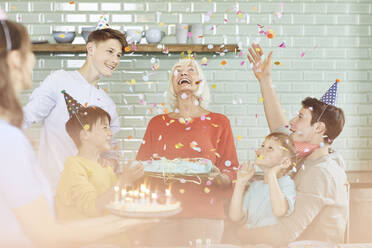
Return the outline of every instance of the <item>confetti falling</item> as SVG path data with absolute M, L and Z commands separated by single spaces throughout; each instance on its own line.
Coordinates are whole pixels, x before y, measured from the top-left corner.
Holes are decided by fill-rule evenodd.
M 185 192 L 185 190 L 183 189 L 181 189 L 179 190 L 180 194 L 184 194 Z
M 217 85 L 216 87 L 216 84 L 213 84 L 211 85 L 212 89 L 216 89 Z
M 239 141 L 242 139 L 242 136 L 239 135 L 235 138 Z
M 130 51 L 130 47 L 128 46 L 127 45 L 124 49 L 125 52 L 129 52 Z
M 302 59 L 305 55 L 305 52 L 303 52 L 305 51 L 301 52 L 300 56 Z
M 204 191 L 206 194 L 210 193 L 210 190 L 207 186 L 206 188 L 205 186 Z
M 89 124 L 85 124 L 83 127 L 84 130 L 87 131 L 90 129 L 90 125 Z
M 263 103 L 264 100 L 263 97 L 261 97 L 257 100 L 261 103 Z
M 227 63 L 227 61 L 226 60 L 222 60 L 221 62 L 221 66 L 225 66 Z
M 181 148 L 185 146 L 181 143 L 177 143 L 175 146 L 176 149 L 180 149 Z
M 265 157 L 263 155 L 259 155 L 257 158 L 257 159 L 261 160 Z
M 212 123 L 211 125 L 216 128 L 218 127 L 218 124 L 216 124 Z
M 286 48 L 286 44 L 284 40 L 278 47 L 282 48 Z

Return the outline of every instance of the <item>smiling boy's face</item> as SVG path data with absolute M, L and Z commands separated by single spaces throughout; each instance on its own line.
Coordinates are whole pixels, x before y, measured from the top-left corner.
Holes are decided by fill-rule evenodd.
M 107 117 L 103 117 L 103 118 L 97 120 L 97 122 L 92 126 L 90 131 L 88 131 L 88 137 L 86 141 L 95 146 L 101 152 L 109 151 L 111 147 L 110 144 L 112 138 L 112 134 L 109 121 Z
M 257 165 L 262 169 L 267 169 L 281 164 L 283 159 L 283 151 L 281 147 L 280 143 L 276 138 L 272 137 L 270 138 L 266 138 L 260 148 L 256 150 L 256 158 L 254 162 Z
M 92 42 L 91 59 L 93 65 L 96 71 L 101 75 L 109 77 L 117 68 L 120 62 L 120 58 L 122 54 L 122 44 L 118 40 L 114 39 L 109 39 L 105 41 L 96 42 Z

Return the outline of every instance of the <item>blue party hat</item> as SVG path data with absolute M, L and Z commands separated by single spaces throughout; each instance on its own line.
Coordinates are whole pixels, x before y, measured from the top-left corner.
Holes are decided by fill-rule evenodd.
M 337 94 L 338 84 L 341 81 L 338 79 L 336 79 L 336 81 L 327 91 L 321 98 L 320 101 L 329 105 L 337 106 L 336 105 Z

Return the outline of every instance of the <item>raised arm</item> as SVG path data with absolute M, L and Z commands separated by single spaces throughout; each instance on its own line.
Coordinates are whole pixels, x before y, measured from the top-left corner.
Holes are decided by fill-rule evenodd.
M 259 44 L 252 44 L 252 47 L 248 49 L 249 53 L 247 56 L 249 60 L 253 65 L 253 70 L 255 75 L 259 82 L 263 100 L 266 119 L 269 125 L 270 131 L 272 131 L 280 127 L 288 124 L 281 106 L 277 95 L 272 85 L 272 79 L 271 75 L 272 71 L 272 51 L 263 62 L 262 59 L 263 51 Z

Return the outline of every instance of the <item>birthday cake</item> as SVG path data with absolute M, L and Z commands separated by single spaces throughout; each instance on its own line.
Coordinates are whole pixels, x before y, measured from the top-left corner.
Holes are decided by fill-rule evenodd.
M 178 158 L 173 160 L 169 160 L 164 158 L 157 160 L 139 161 L 135 161 L 132 165 L 140 163 L 144 164 L 144 171 L 147 172 L 155 173 L 178 174 L 209 174 L 211 171 L 213 166 L 211 160 L 203 158 L 192 158 L 182 159 Z

